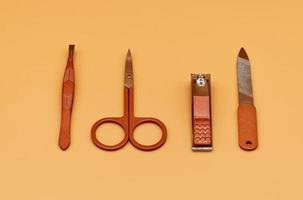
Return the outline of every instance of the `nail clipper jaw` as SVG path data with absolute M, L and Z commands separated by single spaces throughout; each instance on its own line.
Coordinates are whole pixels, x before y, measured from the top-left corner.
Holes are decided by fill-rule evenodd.
M 211 152 L 213 149 L 213 147 L 209 146 L 211 147 L 204 147 L 196 146 L 192 146 L 192 151 L 196 151 Z
M 208 75 L 200 74 L 196 74 L 198 75 L 193 76 L 194 84 L 193 92 L 194 92 L 193 96 L 209 96 L 209 79 Z

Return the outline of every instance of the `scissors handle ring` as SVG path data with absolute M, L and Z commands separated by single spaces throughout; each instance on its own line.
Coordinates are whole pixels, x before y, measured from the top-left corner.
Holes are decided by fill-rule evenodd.
M 115 118 L 104 118 L 96 122 L 93 126 L 91 130 L 91 138 L 93 143 L 98 147 L 104 150 L 111 151 L 117 150 L 123 147 L 128 141 L 129 136 L 127 128 L 126 128 L 127 126 L 124 121 L 125 121 L 123 117 L 119 117 Z M 119 125 L 124 131 L 124 137 L 120 143 L 113 145 L 107 145 L 102 143 L 97 139 L 96 132 L 99 127 L 103 124 L 105 124 L 106 123 L 113 123 Z
M 155 150 L 159 148 L 163 145 L 165 144 L 167 137 L 167 131 L 166 127 L 163 122 L 155 118 L 149 118 L 138 117 L 134 118 L 134 122 L 132 126 L 131 125 L 132 129 L 130 131 L 129 139 L 133 146 L 141 150 L 146 151 L 150 151 Z M 156 125 L 161 129 L 162 133 L 161 139 L 156 143 L 151 145 L 144 145 L 137 142 L 134 137 L 134 130 L 139 126 L 142 124 L 146 124 L 144 123 L 151 123 Z

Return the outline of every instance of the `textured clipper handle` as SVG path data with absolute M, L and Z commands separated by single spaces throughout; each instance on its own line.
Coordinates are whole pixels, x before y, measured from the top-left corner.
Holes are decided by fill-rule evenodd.
M 257 124 L 256 109 L 253 104 L 240 104 L 238 108 L 238 122 L 239 140 L 239 144 L 242 149 L 247 150 L 252 150 L 256 149 L 258 145 L 257 128 Z
M 211 146 L 212 142 L 211 133 L 211 124 L 209 119 L 204 119 L 200 118 L 202 119 L 194 119 L 194 137 L 193 144 L 196 146 Z
M 202 151 L 207 151 L 211 150 L 212 146 L 211 120 L 210 107 L 210 97 L 208 96 L 194 96 L 193 99 L 193 145 L 192 149 Z

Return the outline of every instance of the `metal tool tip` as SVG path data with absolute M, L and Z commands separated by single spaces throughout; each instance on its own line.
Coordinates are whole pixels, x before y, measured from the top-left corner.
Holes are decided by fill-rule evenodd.
M 69 62 L 73 62 L 73 58 L 75 45 L 72 44 L 70 45 L 69 46 L 68 61 Z
M 127 60 L 132 60 L 132 57 L 130 49 L 128 49 L 127 56 Z
M 69 51 L 73 51 L 75 47 L 75 45 L 74 44 L 70 44 L 69 47 Z
M 132 50 L 128 49 L 127 56 L 130 57 L 131 57 L 131 51 Z
M 248 56 L 244 48 L 242 47 L 240 50 L 238 57 L 240 57 L 244 59 L 247 59 L 248 61 Z

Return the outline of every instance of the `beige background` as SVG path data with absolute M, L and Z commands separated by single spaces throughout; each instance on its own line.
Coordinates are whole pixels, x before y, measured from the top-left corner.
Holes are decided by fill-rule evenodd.
M 303 139 L 302 116 L 303 30 L 303 1 L 293 0 L 246 1 L 242 0 L 216 1 L 212 0 L 180 1 L 142 1 L 138 0 L 118 1 L 40 1 L 36 0 L 18 1 L 2 1 L 0 5 L 0 92 L 0 136 L 0 199 L 41 199 L 45 200 L 62 199 L 273 199 L 303 199 L 303 180 L 302 143 Z M 134 59 L 136 115 L 157 117 L 165 123 L 168 129 L 168 140 L 164 147 L 154 152 L 140 152 L 129 144 L 119 151 L 105 152 L 95 147 L 90 141 L 90 129 L 93 123 L 101 117 L 122 115 L 124 59 L 128 48 L 132 49 Z M 241 151 L 237 143 L 237 120 L 236 57 L 241 46 L 245 47 L 251 59 L 255 102 L 258 112 L 259 148 L 252 152 Z M 214 151 L 210 153 L 195 153 L 191 152 L 190 73 L 212 73 Z M 72 144 L 66 152 L 61 151 L 57 144 L 60 121 L 61 97 L 61 87 L 69 43 L 75 43 L 76 94 L 72 124 Z M 137 134 L 138 140 L 149 143 L 159 138 L 159 130 L 148 125 L 139 129 Z M 116 127 L 105 126 L 103 131 L 108 131 L 101 139 L 110 143 L 118 142 L 119 135 L 114 132 Z

